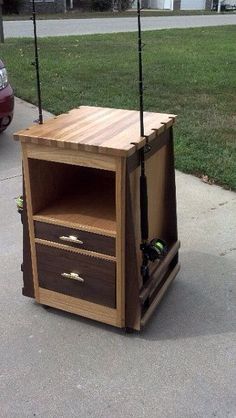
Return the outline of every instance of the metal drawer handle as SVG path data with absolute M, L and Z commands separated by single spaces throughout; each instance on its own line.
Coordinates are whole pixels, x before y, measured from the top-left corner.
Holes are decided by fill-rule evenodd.
M 71 272 L 72 273 L 67 273 L 65 272 L 61 274 L 62 277 L 74 280 L 76 280 L 82 283 L 84 282 L 84 279 L 82 277 L 81 278 L 79 274 Z
M 83 244 L 83 241 L 79 240 L 78 237 L 71 235 L 67 236 L 60 236 L 59 238 L 60 240 L 74 243 L 79 244 Z

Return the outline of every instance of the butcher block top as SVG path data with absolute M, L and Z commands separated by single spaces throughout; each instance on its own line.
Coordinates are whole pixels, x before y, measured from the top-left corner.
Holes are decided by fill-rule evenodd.
M 65 114 L 60 115 L 47 120 L 41 125 L 35 125 L 19 132 L 14 135 L 14 138 L 23 142 L 69 149 L 100 153 L 110 155 L 125 156 L 129 156 L 142 147 L 147 138 L 150 142 L 175 123 L 175 115 L 149 112 L 144 112 L 144 125 L 145 137 L 140 137 L 140 128 L 139 111 L 131 110 L 82 106 Z

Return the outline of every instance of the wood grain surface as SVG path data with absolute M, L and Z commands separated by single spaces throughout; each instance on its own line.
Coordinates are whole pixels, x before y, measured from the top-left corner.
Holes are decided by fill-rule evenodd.
M 175 120 L 175 115 L 144 112 L 145 137 L 141 139 L 140 134 L 139 111 L 131 110 L 81 106 L 80 108 L 71 110 L 69 113 L 58 116 L 48 120 L 42 125 L 33 126 L 14 135 L 15 139 L 30 143 L 56 147 L 61 148 L 93 152 L 121 156 L 128 156 L 144 145 L 147 137 L 150 141 L 172 126 Z
M 39 288 L 39 293 L 40 303 L 44 305 L 49 306 L 79 315 L 95 320 L 108 324 L 115 326 L 120 327 L 119 322 L 117 319 L 117 311 L 114 309 L 84 300 L 73 297 L 60 293 L 48 290 L 43 288 Z

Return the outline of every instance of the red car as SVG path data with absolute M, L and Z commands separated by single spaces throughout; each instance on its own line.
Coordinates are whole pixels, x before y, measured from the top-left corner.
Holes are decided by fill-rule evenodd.
M 14 98 L 13 91 L 8 81 L 8 78 L 6 69 L 3 63 L 0 59 L 0 133 L 6 129 L 9 124 L 10 124 L 13 117 L 14 103 Z

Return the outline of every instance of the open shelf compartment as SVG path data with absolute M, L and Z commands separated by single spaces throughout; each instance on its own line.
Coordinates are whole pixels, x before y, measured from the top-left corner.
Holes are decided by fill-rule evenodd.
M 32 203 L 33 219 L 38 221 L 52 223 L 65 226 L 92 231 L 103 234 L 116 235 L 116 213 L 115 172 L 104 170 L 35 159 L 29 159 L 29 172 L 32 195 Z

